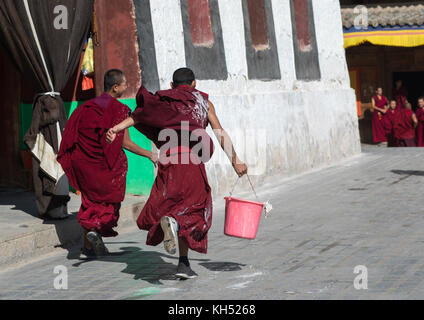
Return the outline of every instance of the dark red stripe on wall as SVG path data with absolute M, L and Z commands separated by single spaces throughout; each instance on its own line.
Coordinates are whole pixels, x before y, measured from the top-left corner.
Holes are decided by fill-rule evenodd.
M 265 11 L 265 0 L 247 0 L 249 17 L 250 27 L 250 32 L 253 46 L 258 50 L 264 50 L 269 48 L 269 36 L 268 32 L 267 19 Z
M 301 51 L 309 51 L 313 48 L 311 47 L 310 30 L 308 8 L 307 0 L 294 0 L 293 3 L 295 14 L 295 20 L 297 35 L 298 46 Z
M 212 47 L 214 42 L 214 37 L 212 28 L 212 24 L 210 14 L 209 0 L 187 0 L 191 34 L 193 45 L 198 46 Z
M 137 40 L 137 32 L 134 17 L 134 5 L 132 0 L 103 0 L 95 2 L 99 46 L 94 47 L 95 70 L 96 80 L 96 91 L 97 95 L 101 94 L 104 89 L 103 77 L 106 71 L 113 68 L 121 69 L 125 72 L 128 84 L 128 89 L 122 98 L 134 98 L 139 88 L 141 81 L 141 74 L 138 65 L 138 52 L 136 48 Z
M 274 22 L 271 0 L 242 0 L 245 31 L 246 53 L 249 79 L 264 80 L 276 80 L 281 79 L 281 75 L 279 61 L 278 52 L 276 42 Z
M 184 32 L 186 61 L 186 65 L 194 71 L 198 80 L 226 80 L 228 75 L 223 40 L 218 0 L 181 0 L 181 8 Z
M 295 58 L 296 74 L 298 80 L 308 81 L 321 80 L 321 75 L 315 30 L 314 16 L 312 4 L 312 0 L 290 0 L 293 33 L 294 53 Z

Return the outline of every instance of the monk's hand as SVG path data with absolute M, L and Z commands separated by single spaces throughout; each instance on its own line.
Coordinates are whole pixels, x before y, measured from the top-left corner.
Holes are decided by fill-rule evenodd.
M 237 163 L 233 165 L 234 169 L 239 177 L 243 177 L 248 172 L 248 168 L 246 164 L 244 163 Z
M 152 153 L 149 159 L 151 160 L 155 167 L 159 166 L 158 165 L 159 159 L 159 155 L 156 153 Z
M 106 135 L 106 139 L 108 143 L 113 143 L 115 141 L 116 137 L 117 134 L 115 129 L 114 128 L 110 128 L 112 129 L 109 129 Z

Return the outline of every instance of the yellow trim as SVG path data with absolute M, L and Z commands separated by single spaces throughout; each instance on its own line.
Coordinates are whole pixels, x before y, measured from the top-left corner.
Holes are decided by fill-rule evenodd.
M 368 41 L 369 42 L 375 45 L 395 46 L 400 47 L 413 47 L 420 46 L 424 45 L 424 29 L 418 30 L 400 30 L 394 31 L 390 30 L 384 31 L 363 32 L 353 33 L 344 33 L 344 47 L 345 49 L 353 46 L 357 46 L 364 43 Z

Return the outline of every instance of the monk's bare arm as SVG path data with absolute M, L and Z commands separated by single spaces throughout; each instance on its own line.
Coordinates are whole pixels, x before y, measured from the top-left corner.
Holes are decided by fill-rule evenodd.
M 216 114 L 215 108 L 213 104 L 209 101 L 209 122 L 213 130 L 215 135 L 220 143 L 221 146 L 231 162 L 236 172 L 240 177 L 246 174 L 248 169 L 246 165 L 239 159 L 236 152 L 232 141 L 228 134 L 223 128 Z
M 136 124 L 135 120 L 131 117 L 128 118 L 119 124 L 108 130 L 107 134 L 106 135 L 106 140 L 110 143 L 111 143 L 116 139 L 116 135 L 120 132 L 129 128 L 135 125 L 137 125 Z
M 140 147 L 132 141 L 130 137 L 129 130 L 125 128 L 125 132 L 123 142 L 123 148 L 128 151 L 140 156 L 150 159 L 154 164 L 156 164 L 158 160 L 158 156 L 149 151 L 144 149 Z
M 414 123 L 414 128 L 416 128 L 418 124 L 418 119 L 415 113 L 412 115 L 413 125 Z
M 372 98 L 372 109 L 374 109 L 378 111 L 383 113 L 384 115 L 387 111 L 387 107 L 386 105 L 384 109 L 383 109 L 376 106 L 375 100 L 376 99 Z
M 131 127 L 135 125 L 136 124 L 135 120 L 131 117 L 128 118 L 119 124 L 112 128 L 116 134 Z
M 376 109 L 376 106 L 374 98 L 371 99 L 372 107 L 373 110 Z

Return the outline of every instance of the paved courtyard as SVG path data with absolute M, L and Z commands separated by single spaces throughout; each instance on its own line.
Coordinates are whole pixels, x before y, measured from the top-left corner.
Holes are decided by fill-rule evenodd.
M 65 251 L 20 267 L 0 272 L 0 299 L 216 299 L 220 300 L 245 299 L 424 299 L 424 149 L 389 149 L 365 146 L 362 155 L 338 165 L 294 178 L 276 181 L 271 185 L 264 185 L 257 189 L 260 200 L 270 200 L 274 208 L 270 218 L 262 220 L 257 240 L 252 241 L 230 238 L 223 235 L 224 217 L 223 199 L 216 199 L 213 228 L 210 233 L 208 255 L 192 254 L 192 267 L 200 275 L 197 280 L 179 281 L 174 276 L 177 258 L 166 254 L 162 246 L 154 248 L 145 245 L 146 233 L 137 230 L 106 242 L 112 255 L 99 260 L 81 261 L 76 258 L 74 250 Z M 68 290 L 54 290 L 55 267 L 63 265 L 68 269 Z M 356 290 L 354 268 L 359 265 L 368 268 L 368 290 Z

